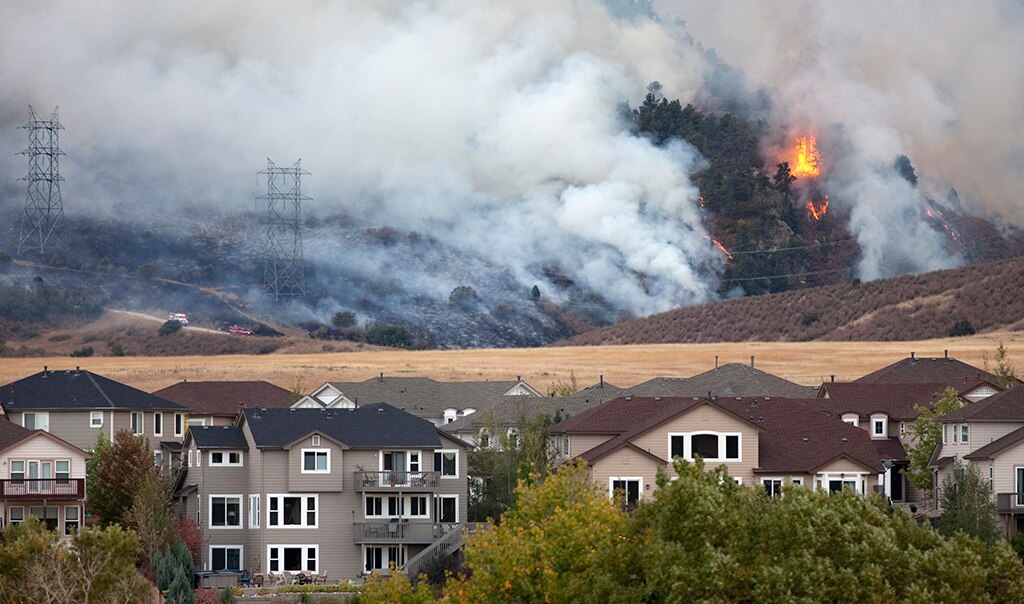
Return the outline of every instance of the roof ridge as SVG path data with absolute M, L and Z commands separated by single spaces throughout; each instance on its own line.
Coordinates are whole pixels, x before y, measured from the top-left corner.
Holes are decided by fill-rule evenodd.
M 112 408 L 116 406 L 110 398 L 105 391 L 97 382 L 94 378 L 91 372 L 87 370 L 83 373 L 88 377 L 90 381 L 97 390 L 108 404 Z

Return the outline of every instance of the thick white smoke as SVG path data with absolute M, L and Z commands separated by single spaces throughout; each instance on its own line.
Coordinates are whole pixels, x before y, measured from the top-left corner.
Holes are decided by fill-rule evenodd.
M 630 135 L 616 113 L 617 102 L 638 102 L 647 82 L 659 78 L 673 93 L 689 99 L 702 84 L 701 55 L 652 21 L 613 19 L 601 3 L 577 1 L 380 3 L 295 2 L 259 5 L 203 1 L 150 5 L 117 2 L 5 3 L 0 10 L 0 101 L 4 149 L 22 148 L 22 133 L 13 130 L 30 102 L 43 112 L 59 102 L 66 130 L 65 203 L 70 213 L 86 204 L 125 209 L 136 203 L 169 212 L 192 204 L 251 209 L 256 173 L 268 155 L 282 165 L 300 156 L 312 174 L 303 187 L 319 204 L 426 234 L 505 266 L 529 290 L 546 264 L 557 264 L 568 277 L 603 294 L 614 305 L 644 314 L 710 298 L 721 259 L 708 244 L 692 200 L 699 194 L 688 178 L 700 158 L 685 144 L 661 149 Z M 25 170 L 21 159 L 0 153 L 9 178 Z M 316 245 L 307 245 L 307 257 L 322 257 Z
M 751 86 L 767 88 L 773 101 L 770 121 L 778 127 L 777 144 L 789 143 L 798 130 L 812 128 L 827 135 L 841 125 L 841 154 L 825 158 L 834 199 L 849 203 L 850 227 L 864 250 L 859 270 L 865 279 L 945 267 L 958 262 L 943 249 L 940 235 L 922 224 L 923 197 L 890 169 L 899 154 L 910 156 L 923 186 L 943 198 L 951 185 L 968 199 L 967 208 L 979 213 L 998 213 L 1020 225 L 1024 220 L 1024 104 L 1019 100 L 1024 83 L 1024 4 L 1014 0 L 975 3 L 924 0 L 909 2 L 726 1 L 656 0 L 658 10 L 686 19 L 688 32 L 748 78 Z

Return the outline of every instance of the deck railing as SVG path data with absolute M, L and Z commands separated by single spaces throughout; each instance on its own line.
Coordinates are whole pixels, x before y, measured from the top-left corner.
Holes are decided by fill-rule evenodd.
M 382 471 L 378 472 L 356 471 L 354 475 L 355 492 L 374 491 L 413 491 L 436 492 L 438 488 L 439 472 L 414 472 Z
M 1024 514 L 1024 493 L 999 493 L 997 496 L 997 503 L 998 513 L 1003 514 Z
M 26 500 L 53 499 L 57 498 L 75 500 L 84 499 L 85 491 L 85 479 L 2 479 L 0 483 L 0 499 L 9 501 L 14 500 Z

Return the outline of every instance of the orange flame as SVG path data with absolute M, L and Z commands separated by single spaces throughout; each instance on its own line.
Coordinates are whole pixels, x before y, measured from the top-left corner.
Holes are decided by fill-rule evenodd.
M 797 138 L 795 149 L 796 156 L 791 173 L 795 176 L 812 178 L 820 175 L 820 154 L 816 147 L 816 138 L 812 135 L 809 137 L 803 135 Z
M 732 255 L 720 242 L 716 240 L 712 240 L 713 243 L 731 260 L 734 259 Z
M 830 201 L 827 195 L 825 195 L 820 203 L 816 204 L 813 200 L 808 200 L 806 206 L 812 218 L 816 221 L 820 221 L 826 214 Z

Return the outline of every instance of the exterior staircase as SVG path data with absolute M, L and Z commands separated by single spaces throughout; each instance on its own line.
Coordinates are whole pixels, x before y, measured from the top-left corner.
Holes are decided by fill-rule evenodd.
M 487 523 L 465 523 L 457 526 L 442 535 L 423 550 L 408 560 L 402 569 L 409 577 L 415 577 L 426 563 L 436 557 L 447 558 L 463 547 L 465 543 L 463 535 L 475 533 L 481 528 L 487 525 Z

